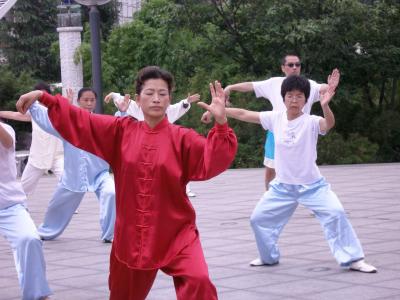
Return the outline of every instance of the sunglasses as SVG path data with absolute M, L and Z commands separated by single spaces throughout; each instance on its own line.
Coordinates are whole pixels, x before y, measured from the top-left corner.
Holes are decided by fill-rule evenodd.
M 293 68 L 294 66 L 299 67 L 301 66 L 301 63 L 297 62 L 299 63 L 289 63 L 285 65 L 289 67 L 289 68 Z

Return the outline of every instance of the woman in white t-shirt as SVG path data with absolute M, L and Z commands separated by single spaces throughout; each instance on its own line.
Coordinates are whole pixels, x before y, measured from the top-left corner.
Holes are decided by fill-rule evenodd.
M 0 234 L 4 236 L 11 246 L 18 275 L 19 283 L 22 290 L 22 299 L 27 300 L 48 299 L 48 296 L 52 293 L 48 285 L 45 272 L 45 264 L 43 255 L 42 244 L 34 223 L 24 205 L 26 197 L 21 184 L 16 180 L 17 172 L 15 158 L 15 133 L 11 126 L 7 125 L 0 121 L 0 223 Z
M 320 172 L 316 164 L 318 134 L 325 134 L 335 125 L 335 118 L 328 104 L 335 93 L 335 86 L 330 86 L 320 101 L 324 117 L 304 113 L 303 109 L 306 104 L 310 91 L 310 83 L 306 78 L 296 75 L 288 76 L 283 82 L 281 92 L 286 111 L 258 112 L 231 108 L 227 109 L 227 116 L 243 121 L 261 124 L 264 129 L 274 131 L 275 141 L 275 163 L 276 177 L 270 184 L 270 188 L 263 196 L 253 211 L 251 218 L 251 223 L 255 236 L 260 257 L 250 262 L 250 266 L 273 265 L 279 263 L 280 253 L 277 245 L 277 241 L 282 230 L 294 212 L 299 203 L 312 210 L 316 217 L 320 222 L 332 253 L 339 264 L 343 267 L 362 272 L 369 273 L 377 272 L 376 268 L 364 262 L 364 254 L 360 243 L 346 215 L 342 205 Z

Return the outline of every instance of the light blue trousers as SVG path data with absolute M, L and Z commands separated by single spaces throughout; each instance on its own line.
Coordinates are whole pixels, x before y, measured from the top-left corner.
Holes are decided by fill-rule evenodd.
M 45 240 L 49 240 L 54 239 L 60 235 L 64 231 L 83 198 L 85 194 L 84 192 L 73 192 L 59 185 L 58 185 L 47 209 L 43 223 L 39 226 L 38 231 L 39 235 Z M 115 214 L 115 188 L 113 179 L 110 177 L 106 177 L 95 192 L 100 204 L 100 224 L 102 232 L 101 240 L 102 239 L 112 240 L 114 234 Z
M 22 300 L 35 300 L 52 294 L 47 281 L 46 276 L 45 263 L 43 255 L 42 242 L 36 230 L 36 227 L 25 207 L 19 203 L 5 209 L 0 209 L 0 232 L 10 244 L 12 249 L 20 286 L 22 290 Z
M 323 228 L 326 240 L 334 257 L 341 266 L 347 266 L 352 262 L 362 259 L 364 255 L 361 245 L 350 223 L 338 198 L 332 191 L 329 184 L 323 178 L 317 182 L 309 185 L 295 185 L 279 183 L 274 179 L 270 184 L 269 189 L 263 196 L 256 206 L 252 214 L 250 222 L 255 235 L 257 245 L 261 260 L 265 263 L 272 264 L 279 262 L 280 254 L 277 242 L 281 232 L 296 209 L 299 203 L 312 210 L 318 220 Z

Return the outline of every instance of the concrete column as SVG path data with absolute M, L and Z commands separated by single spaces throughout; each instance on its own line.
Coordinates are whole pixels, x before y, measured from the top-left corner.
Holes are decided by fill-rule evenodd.
M 71 88 L 74 93 L 74 102 L 76 105 L 77 93 L 83 86 L 83 72 L 82 61 L 80 57 L 76 55 L 76 51 L 81 45 L 81 33 L 83 30 L 81 23 L 80 5 L 58 5 L 59 12 L 58 17 L 58 26 L 57 30 L 59 33 L 60 59 L 62 87 L 62 94 L 66 97 L 66 89 Z

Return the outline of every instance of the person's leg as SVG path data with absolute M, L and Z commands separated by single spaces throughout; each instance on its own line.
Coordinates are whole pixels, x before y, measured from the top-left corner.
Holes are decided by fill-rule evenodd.
M 36 228 L 30 216 L 23 205 L 18 204 L 8 208 L 0 210 L 0 233 L 7 239 L 10 244 L 12 249 L 20 286 L 23 294 L 22 299 L 28 300 L 44 298 L 52 293 L 48 285 L 46 277 L 45 263 L 43 255 L 42 242 L 36 231 Z
M 267 131 L 266 136 L 265 148 L 264 161 L 264 166 L 266 167 L 265 172 L 265 183 L 266 191 L 267 189 L 268 191 L 270 182 L 274 179 L 276 175 L 274 167 L 274 146 L 275 146 L 273 133 L 271 131 Z
M 21 183 L 25 193 L 28 196 L 33 194 L 38 183 L 40 179 L 43 175 L 45 171 L 44 169 L 40 169 L 33 166 L 28 159 L 28 162 L 21 176 Z
M 58 185 L 54 194 L 52 198 L 49 203 L 45 216 L 43 223 L 38 227 L 38 232 L 42 239 L 47 240 L 51 240 L 61 235 L 69 223 L 75 211 L 83 198 L 85 193 L 75 192 L 70 191 Z
M 158 270 L 139 270 L 131 269 L 117 259 L 114 254 L 114 249 L 113 247 L 110 256 L 110 269 L 109 280 L 110 300 L 144 300 L 148 294 L 154 282 Z
M 297 202 L 291 190 L 292 185 L 281 184 L 274 181 L 270 185 L 270 189 L 266 192 L 256 206 L 251 216 L 250 221 L 255 236 L 256 242 L 260 257 L 260 260 L 255 260 L 250 263 L 253 266 L 266 264 L 270 266 L 279 262 L 280 254 L 277 244 L 278 239 L 281 232 L 297 207 Z
M 165 267 L 161 268 L 162 271 L 169 275 L 173 276 L 177 297 L 178 300 L 214 300 L 218 299 L 216 289 L 209 277 L 208 269 L 199 239 L 197 239 L 185 248 Z
M 96 192 L 97 197 L 99 201 L 100 207 L 100 225 L 102 230 L 102 234 L 101 239 L 106 242 L 112 241 L 114 234 L 114 229 L 116 213 L 115 200 L 115 187 L 114 180 L 109 176 L 103 180 Z
M 54 159 L 52 165 L 51 170 L 57 177 L 60 180 L 61 177 L 64 169 L 64 159 L 62 155 L 57 155 Z
M 267 166 L 265 168 L 265 186 L 267 191 L 268 191 L 270 182 L 275 178 L 276 174 L 275 169 Z
M 306 186 L 305 185 L 298 202 L 312 210 L 322 226 L 324 231 L 325 237 L 328 242 L 330 249 L 338 263 L 342 266 L 349 266 L 352 262 L 360 260 L 364 258 L 364 254 L 360 243 L 353 228 L 346 215 L 342 205 L 336 195 L 331 189 L 329 184 L 322 178 L 319 182 Z

